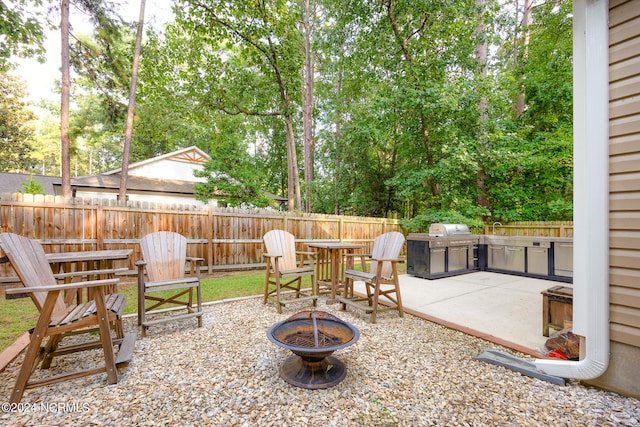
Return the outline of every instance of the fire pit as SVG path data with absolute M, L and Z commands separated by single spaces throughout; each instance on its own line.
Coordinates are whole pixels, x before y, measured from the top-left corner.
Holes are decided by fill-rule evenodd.
M 280 368 L 280 376 L 289 383 L 298 387 L 310 389 L 319 389 L 331 387 L 342 381 L 346 375 L 346 368 L 342 362 L 331 355 L 334 351 L 354 344 L 359 338 L 359 330 L 352 325 L 328 313 L 320 311 L 302 311 L 283 321 L 277 323 L 270 327 L 266 334 L 269 340 L 279 346 L 292 351 L 295 355 L 287 358 Z

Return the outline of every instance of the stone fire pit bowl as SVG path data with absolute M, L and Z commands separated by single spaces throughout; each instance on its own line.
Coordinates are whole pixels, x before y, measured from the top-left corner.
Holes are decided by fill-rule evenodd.
M 277 323 L 270 327 L 266 334 L 270 341 L 279 346 L 292 351 L 294 355 L 285 360 L 280 369 L 280 376 L 289 383 L 298 387 L 310 389 L 319 389 L 331 387 L 342 381 L 346 375 L 346 368 L 342 362 L 331 355 L 336 350 L 347 347 L 355 343 L 359 338 L 360 334 L 357 328 L 333 315 L 322 311 L 309 310 L 300 312 L 283 321 Z

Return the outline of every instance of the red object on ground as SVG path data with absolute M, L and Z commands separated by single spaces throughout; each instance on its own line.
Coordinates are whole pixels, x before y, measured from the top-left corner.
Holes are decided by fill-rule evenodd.
M 568 357 L 561 351 L 556 349 L 549 352 L 548 355 L 549 357 L 559 359 L 568 360 Z

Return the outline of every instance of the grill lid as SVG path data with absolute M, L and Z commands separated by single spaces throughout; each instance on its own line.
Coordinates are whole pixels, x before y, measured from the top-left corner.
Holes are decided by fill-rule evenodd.
M 465 224 L 451 224 L 435 223 L 430 225 L 429 230 L 429 236 L 436 237 L 443 237 L 471 235 L 468 226 Z

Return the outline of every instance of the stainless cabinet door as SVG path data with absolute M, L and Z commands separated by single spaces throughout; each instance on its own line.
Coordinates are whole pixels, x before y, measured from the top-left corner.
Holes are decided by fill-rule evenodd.
M 432 274 L 437 273 L 441 273 L 445 272 L 445 258 L 446 248 L 431 248 L 430 251 L 430 269 L 429 273 Z
M 451 272 L 451 271 L 464 270 L 468 268 L 468 247 L 465 246 L 461 247 L 448 247 L 448 271 Z

